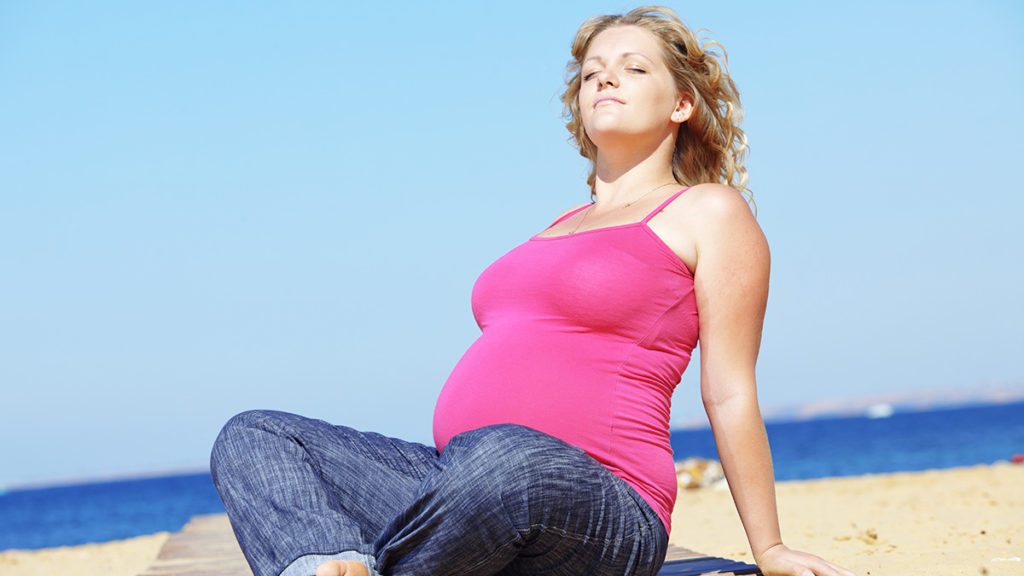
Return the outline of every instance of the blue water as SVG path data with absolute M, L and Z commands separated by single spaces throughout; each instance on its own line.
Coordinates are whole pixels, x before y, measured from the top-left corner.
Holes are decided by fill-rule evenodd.
M 779 481 L 947 468 L 1007 461 L 1014 454 L 1024 453 L 1024 402 L 1013 404 L 978 406 L 923 412 L 897 413 L 887 419 L 841 418 L 767 424 L 776 477 Z M 693 456 L 718 459 L 710 429 L 673 431 L 670 441 L 677 458 Z
M 898 414 L 886 419 L 850 418 L 767 424 L 777 479 L 784 480 L 932 469 L 991 463 L 1009 459 L 1014 453 L 1024 453 L 1024 403 Z M 193 515 L 224 512 L 222 505 L 207 474 L 198 474 L 15 491 L 0 495 L 0 550 L 14 548 L 29 549 L 107 541 L 163 531 L 178 531 Z M 710 430 L 673 431 L 671 442 L 677 457 L 695 456 L 717 458 Z
M 186 475 L 63 486 L 28 490 L 16 490 L 0 495 L 0 550 L 13 548 L 30 549 L 108 541 L 163 531 L 178 531 L 193 515 L 224 512 L 224 508 L 208 474 Z

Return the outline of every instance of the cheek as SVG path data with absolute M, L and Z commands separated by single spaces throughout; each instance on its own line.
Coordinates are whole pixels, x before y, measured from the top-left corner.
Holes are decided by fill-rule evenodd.
M 592 111 L 591 107 L 587 103 L 587 96 L 581 91 L 576 101 L 580 118 L 585 125 L 588 123 L 591 116 Z
M 584 132 L 589 138 L 594 129 L 593 122 L 593 110 L 587 107 L 580 107 L 580 113 L 581 125 Z
M 577 95 L 576 100 L 577 105 L 581 111 L 587 107 L 586 104 L 592 97 L 591 91 L 587 85 L 582 85 Z
M 675 110 L 678 101 L 680 97 L 673 83 L 668 85 L 664 86 L 660 93 L 661 95 L 661 104 L 662 108 L 667 110 L 670 113 Z

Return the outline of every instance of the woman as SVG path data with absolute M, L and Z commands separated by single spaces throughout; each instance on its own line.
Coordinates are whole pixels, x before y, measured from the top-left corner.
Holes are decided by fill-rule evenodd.
M 717 55 L 704 49 L 670 10 L 643 7 L 628 14 L 588 19 L 576 35 L 563 99 L 576 145 L 592 163 L 590 183 L 593 202 L 565 213 L 548 228 L 489 267 L 474 286 L 473 309 L 483 333 L 454 368 L 435 407 L 433 448 L 277 412 L 248 412 L 235 417 L 220 434 L 212 456 L 213 474 L 239 541 L 256 575 L 479 574 L 656 574 L 664 557 L 676 487 L 668 434 L 670 396 L 700 339 L 702 394 L 733 495 L 755 558 L 765 574 L 850 574 L 816 557 L 787 549 L 779 536 L 769 449 L 756 398 L 754 373 L 768 288 L 769 255 L 766 242 L 744 198 L 732 186 L 745 190 L 744 140 L 736 91 Z

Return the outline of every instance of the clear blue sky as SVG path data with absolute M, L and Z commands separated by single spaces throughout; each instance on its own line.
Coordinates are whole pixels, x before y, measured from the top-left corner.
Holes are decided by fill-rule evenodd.
M 586 198 L 585 164 L 567 143 L 558 96 L 571 37 L 586 16 L 632 8 L 619 2 L 389 3 L 384 11 L 364 2 L 0 2 L 0 484 L 203 465 L 220 424 L 241 409 L 276 408 L 428 442 L 433 403 L 450 369 L 478 333 L 468 306 L 472 283 L 484 266 Z M 769 406 L 906 391 L 1024 382 L 1024 198 L 1019 177 L 1024 129 L 1024 8 L 1017 2 L 704 3 L 672 3 L 693 28 L 705 28 L 726 46 L 747 113 L 751 183 L 773 252 L 773 278 L 759 371 L 762 403 Z M 700 414 L 697 371 L 689 372 L 675 395 L 674 417 L 680 421 Z

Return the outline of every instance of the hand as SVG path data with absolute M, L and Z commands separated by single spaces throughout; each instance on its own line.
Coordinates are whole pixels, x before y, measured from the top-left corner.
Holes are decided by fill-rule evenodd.
M 780 543 L 773 546 L 762 552 L 756 561 L 764 576 L 856 576 L 853 572 L 829 562 L 817 556 L 810 554 L 793 550 Z

